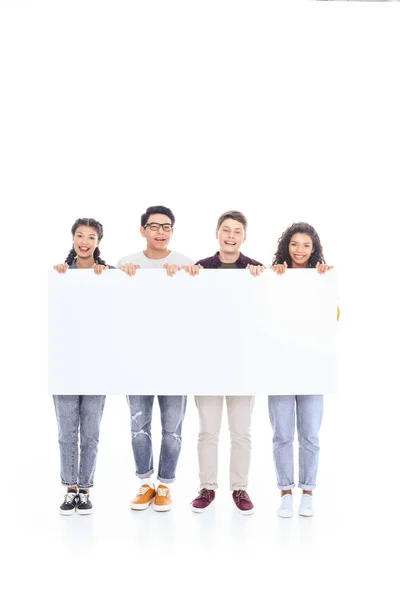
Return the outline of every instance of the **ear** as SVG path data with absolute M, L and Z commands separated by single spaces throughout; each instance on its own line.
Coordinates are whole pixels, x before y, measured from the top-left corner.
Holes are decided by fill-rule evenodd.
M 143 238 L 144 236 L 145 238 L 145 229 L 142 225 L 140 228 L 140 232 Z
M 247 235 L 245 231 L 243 239 L 243 243 L 246 241 Z
M 216 237 L 218 240 L 219 229 L 217 229 L 216 232 Z

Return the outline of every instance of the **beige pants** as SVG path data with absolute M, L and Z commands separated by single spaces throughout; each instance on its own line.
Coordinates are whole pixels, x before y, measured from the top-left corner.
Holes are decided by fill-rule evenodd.
M 228 419 L 231 441 L 230 466 L 230 490 L 246 489 L 248 481 L 251 453 L 251 439 L 250 430 L 251 416 L 254 405 L 254 396 L 226 396 Z M 217 489 L 218 455 L 218 442 L 221 425 L 224 396 L 195 396 L 195 400 L 199 413 L 200 429 L 198 441 L 198 448 L 200 484 L 201 489 Z

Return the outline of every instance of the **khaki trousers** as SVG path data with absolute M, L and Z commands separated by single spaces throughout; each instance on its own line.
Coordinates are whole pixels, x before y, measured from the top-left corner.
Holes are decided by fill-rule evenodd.
M 246 489 L 248 482 L 248 477 L 251 455 L 251 437 L 250 432 L 251 416 L 255 401 L 254 396 L 226 396 L 227 410 L 231 441 L 230 462 L 230 490 Z M 198 441 L 199 472 L 201 489 L 205 488 L 211 490 L 217 489 L 218 457 L 218 442 L 221 425 L 224 396 L 195 396 L 195 402 L 199 412 L 200 429 Z

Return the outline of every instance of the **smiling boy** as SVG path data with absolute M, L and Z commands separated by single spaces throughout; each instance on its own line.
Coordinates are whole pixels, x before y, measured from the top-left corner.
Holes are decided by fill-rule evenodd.
M 185 415 L 187 396 L 158 396 L 162 427 L 162 438 L 158 470 L 158 484 L 157 489 L 152 481 L 153 467 L 153 454 L 151 432 L 151 425 L 154 396 L 127 395 L 127 400 L 130 408 L 132 448 L 136 466 L 136 474 L 142 482 L 136 497 L 130 502 L 133 510 L 146 510 L 154 501 L 153 508 L 157 511 L 162 512 L 170 510 L 172 506 L 172 500 L 169 488 L 166 484 L 171 484 L 175 479 L 175 472 L 181 448 L 181 439 L 182 424 Z M 170 250 L 168 246 L 174 231 L 175 218 L 171 210 L 163 206 L 154 206 L 148 208 L 141 218 L 140 233 L 146 241 L 146 250 L 122 258 L 116 265 L 132 277 L 138 268 L 165 268 L 167 275 L 172 276 L 184 266 L 194 265 L 192 259 L 180 253 Z
M 254 405 L 254 396 L 226 396 L 226 400 L 231 442 L 230 465 L 230 486 L 234 503 L 238 511 L 245 516 L 254 513 L 254 506 L 246 490 L 247 488 L 251 454 L 251 436 L 250 432 L 251 416 Z M 198 451 L 200 478 L 200 493 L 192 503 L 192 511 L 197 512 L 204 512 L 214 500 L 217 487 L 218 449 L 218 441 L 222 418 L 224 396 L 194 396 L 199 413 L 200 429 L 198 440 Z M 220 216 L 218 220 L 216 234 L 220 250 L 210 257 L 200 260 L 196 264 L 186 269 L 190 275 L 197 275 L 202 268 L 221 269 L 248 269 L 252 275 L 257 276 L 266 269 L 262 263 L 247 257 L 239 251 L 246 238 L 247 220 L 240 211 L 229 211 Z

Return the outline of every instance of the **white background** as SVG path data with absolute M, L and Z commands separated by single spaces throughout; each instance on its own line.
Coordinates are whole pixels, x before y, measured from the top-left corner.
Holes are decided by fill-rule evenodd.
M 2 293 L 3 414 L 0 440 L 4 464 L 2 504 L 7 597 L 52 597 L 153 594 L 168 598 L 254 595 L 317 598 L 396 595 L 394 567 L 398 537 L 398 305 L 397 280 L 400 122 L 398 82 L 400 10 L 398 3 L 281 2 L 57 2 L 2 1 L 0 10 L 2 255 L 4 270 L 14 278 Z M 71 245 L 69 229 L 76 218 L 90 216 L 102 221 L 105 231 L 101 255 L 111 263 L 143 246 L 138 231 L 140 214 L 152 203 L 170 205 L 177 217 L 173 248 L 199 259 L 216 251 L 214 231 L 218 214 L 232 208 L 244 211 L 249 220 L 248 239 L 242 251 L 258 260 L 270 262 L 280 233 L 295 220 L 311 221 L 321 236 L 327 261 L 338 267 L 342 316 L 339 326 L 339 394 L 326 398 L 315 519 L 278 521 L 275 515 L 278 499 L 271 455 L 271 435 L 265 398 L 257 398 L 253 430 L 254 449 L 249 489 L 258 511 L 247 519 L 235 514 L 227 488 L 227 423 L 221 438 L 221 487 L 213 513 L 193 516 L 188 505 L 197 493 L 196 414 L 190 398 L 172 513 L 135 515 L 127 508 L 136 488 L 125 401 L 120 397 L 109 397 L 104 416 L 94 495 L 95 514 L 86 520 L 59 518 L 58 452 L 52 399 L 47 395 L 47 269 L 64 259 Z M 76 334 L 98 358 L 99 369 L 104 369 L 101 348 L 91 346 L 90 330 Z M 168 336 L 154 338 L 154 365 L 168 349 Z M 168 322 L 161 313 L 146 316 L 153 325 Z M 224 346 L 227 338 L 217 329 L 213 343 Z

